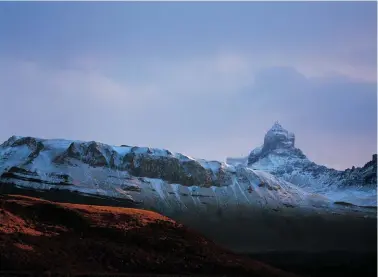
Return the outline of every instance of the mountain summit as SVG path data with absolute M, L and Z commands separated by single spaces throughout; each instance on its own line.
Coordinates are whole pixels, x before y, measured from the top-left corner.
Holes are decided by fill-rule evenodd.
M 264 138 L 264 145 L 253 150 L 250 154 L 248 158 L 248 166 L 253 164 L 272 153 L 279 156 L 294 156 L 300 159 L 307 159 L 300 149 L 295 148 L 295 135 L 282 127 L 280 123 L 276 121 L 269 131 L 266 134 Z
M 252 150 L 247 158 L 227 158 L 227 163 L 232 164 L 242 164 L 252 169 L 265 171 L 279 178 L 294 184 L 309 191 L 324 194 L 331 198 L 359 204 L 365 203 L 376 204 L 377 169 L 376 155 L 367 163 L 362 167 L 356 167 L 342 171 L 319 165 L 309 160 L 301 150 L 295 147 L 295 135 L 282 127 L 279 122 L 275 122 L 265 135 L 263 145 Z
M 272 149 L 279 148 L 287 148 L 294 147 L 295 141 L 295 136 L 294 134 L 289 132 L 281 126 L 279 122 L 277 121 L 276 121 L 269 131 L 266 134 L 264 140 L 264 148 L 268 148 Z

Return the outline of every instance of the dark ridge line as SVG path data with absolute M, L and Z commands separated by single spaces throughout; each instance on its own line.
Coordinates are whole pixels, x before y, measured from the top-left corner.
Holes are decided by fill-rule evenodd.
M 334 204 L 339 205 L 353 207 L 365 208 L 372 209 L 377 209 L 377 206 L 371 206 L 357 205 L 347 202 L 341 201 L 337 201 L 335 202 L 334 203 Z

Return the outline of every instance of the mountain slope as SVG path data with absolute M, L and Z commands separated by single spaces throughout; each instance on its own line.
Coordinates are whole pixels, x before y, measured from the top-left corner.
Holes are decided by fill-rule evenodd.
M 168 218 L 153 212 L 143 210 L 111 207 L 56 203 L 35 198 L 13 195 L 0 195 L 0 201 L 2 205 L 0 211 L 0 271 L 12 270 L 23 271 L 43 271 L 79 273 L 115 273 L 119 272 L 132 273 L 207 273 L 230 274 L 234 276 L 294 276 L 248 258 L 236 255 L 219 247 L 210 241 Z

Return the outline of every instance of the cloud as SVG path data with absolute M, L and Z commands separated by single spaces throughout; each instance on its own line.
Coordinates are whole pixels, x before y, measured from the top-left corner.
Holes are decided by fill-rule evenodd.
M 208 57 L 199 57 L 175 61 L 163 60 L 154 61 L 154 63 L 147 64 L 146 67 L 150 73 L 148 77 L 148 81 L 163 89 L 161 93 L 166 94 L 172 91 L 171 95 L 194 94 L 200 95 L 207 94 L 233 93 L 243 87 L 249 85 L 253 82 L 253 69 L 248 61 L 242 55 L 232 54 L 219 54 Z
M 265 133 L 275 120 L 280 120 L 287 129 L 296 133 L 298 146 L 316 162 L 340 168 L 364 164 L 376 149 L 376 82 L 357 81 L 348 76 L 309 77 L 291 66 L 261 67 L 258 61 L 252 62 L 247 56 L 232 54 L 219 54 L 211 57 L 194 59 L 190 61 L 164 62 L 143 65 L 144 71 L 137 71 L 132 79 L 126 74 L 115 75 L 101 70 L 101 66 L 68 66 L 56 68 L 33 62 L 13 62 L 0 66 L 0 88 L 3 102 L 7 104 L 0 111 L 0 122 L 3 127 L 0 133 L 1 139 L 5 140 L 13 134 L 52 138 L 58 137 L 87 140 L 95 140 L 111 144 L 142 145 L 165 148 L 197 157 L 222 160 L 227 156 L 246 154 L 253 148 L 261 144 Z
M 27 61 L 17 61 L 11 64 L 5 64 L 1 69 L 1 77 L 3 91 L 7 95 L 13 95 L 17 98 L 21 93 L 24 96 L 29 95 L 31 99 L 41 96 L 50 98 L 49 100 L 56 99 L 67 101 L 71 104 L 83 104 L 87 101 L 101 102 L 102 105 L 118 105 L 120 100 L 127 98 L 133 101 L 139 101 L 153 90 L 147 85 L 141 85 L 136 88 L 127 84 L 127 81 L 117 81 L 96 69 L 66 68 L 53 68 L 45 67 L 39 63 Z
M 246 153 L 261 143 L 264 134 L 277 119 L 297 134 L 298 145 L 315 161 L 341 167 L 364 163 L 376 149 L 376 96 L 377 68 L 376 3 L 320 3 L 239 3 L 222 5 L 186 3 L 177 5 L 168 3 L 156 13 L 156 5 L 90 5 L 64 5 L 60 7 L 53 5 L 6 4 L 2 10 L 0 32 L 5 35 L 0 47 L 0 86 L 2 106 L 0 110 L 0 140 L 4 140 L 13 134 L 103 141 L 112 144 L 146 145 L 167 148 L 194 156 L 212 159 L 223 159 L 227 155 Z M 25 10 L 20 5 L 28 5 Z
M 377 130 L 377 102 L 377 83 L 356 81 L 347 77 L 307 78 L 292 68 L 270 68 L 257 75 L 255 85 L 244 92 L 239 105 L 240 111 L 239 116 L 245 118 L 249 115 L 252 119 L 255 110 L 264 117 L 274 114 L 283 123 L 284 127 L 296 133 L 298 144 L 302 150 L 317 162 L 334 166 L 340 168 L 344 168 L 353 164 L 363 165 L 376 150 Z M 319 155 L 320 150 L 323 154 Z
M 98 139 L 105 139 L 109 136 L 103 134 L 102 127 L 110 133 L 110 127 L 115 118 L 122 116 L 122 112 L 126 115 L 139 114 L 146 99 L 151 93 L 150 87 L 141 85 L 137 88 L 130 86 L 125 82 L 119 82 L 95 70 L 47 68 L 40 64 L 33 62 L 18 61 L 13 63 L 3 64 L 0 69 L 0 89 L 2 93 L 2 101 L 5 105 L 0 112 L 0 120 L 3 127 L 1 134 L 2 141 L 14 134 L 48 137 L 62 137 L 87 140 Z M 125 123 L 131 121 L 131 117 L 126 117 Z

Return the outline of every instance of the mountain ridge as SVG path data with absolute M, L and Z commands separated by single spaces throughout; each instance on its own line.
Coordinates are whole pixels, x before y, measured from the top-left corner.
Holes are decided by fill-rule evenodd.
M 78 193 L 84 197 L 95 197 L 105 199 L 119 199 L 122 203 L 139 208 L 155 211 L 178 221 L 200 232 L 226 247 L 235 251 L 248 253 L 270 249 L 286 251 L 322 251 L 346 249 L 370 249 L 374 238 L 370 234 L 372 229 L 372 225 L 376 226 L 376 210 L 371 209 L 370 199 L 358 203 L 352 201 L 352 205 L 341 205 L 344 201 L 343 197 L 331 198 L 325 194 L 309 191 L 264 170 L 249 167 L 199 159 L 157 148 L 106 145 L 102 143 L 26 137 L 12 137 L 0 146 L 0 189 L 8 187 L 19 188 L 23 191 L 30 190 L 64 195 L 67 202 Z M 354 228 L 348 227 L 349 222 L 354 222 Z M 349 242 L 351 236 L 356 237 L 353 243 Z M 369 235 L 358 237 L 361 232 Z M 298 238 L 298 230 L 302 230 Z

